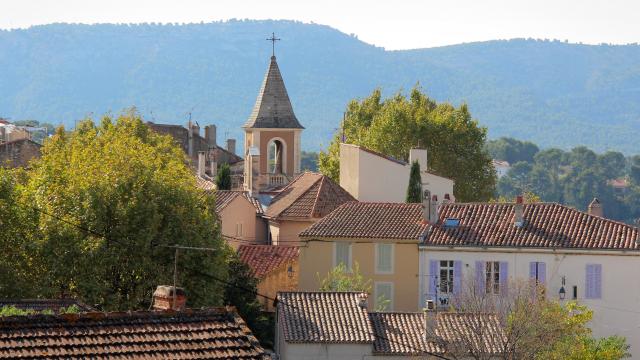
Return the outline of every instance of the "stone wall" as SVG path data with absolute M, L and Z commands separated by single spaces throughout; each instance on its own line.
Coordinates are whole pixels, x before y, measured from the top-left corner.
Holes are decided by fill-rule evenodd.
M 27 167 L 30 160 L 34 158 L 39 158 L 41 154 L 41 145 L 25 138 L 21 140 L 12 141 L 0 144 L 0 166 L 7 167 Z

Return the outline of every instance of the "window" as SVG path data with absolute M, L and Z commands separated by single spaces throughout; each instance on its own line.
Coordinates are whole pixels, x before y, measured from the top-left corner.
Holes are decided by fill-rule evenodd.
M 375 311 L 388 311 L 393 309 L 393 282 L 375 282 Z
M 376 245 L 376 273 L 385 274 L 393 274 L 393 261 L 394 249 L 393 244 L 388 244 L 380 243 Z
M 351 270 L 352 266 L 351 251 L 351 243 L 345 242 L 334 242 L 334 266 L 338 266 L 340 263 L 344 264 L 347 270 Z
M 439 262 L 439 292 L 443 294 L 452 294 L 454 291 L 454 261 L 450 260 L 443 260 Z
M 500 262 L 486 262 L 486 273 L 485 271 L 486 277 L 485 288 L 487 294 L 500 294 Z
M 236 223 L 236 237 L 242 237 L 243 235 L 243 224 L 241 223 Z
M 586 279 L 585 298 L 590 299 L 601 299 L 602 277 L 602 264 L 586 264 Z
M 279 174 L 283 173 L 284 165 L 284 144 L 281 140 L 273 139 L 268 143 L 267 150 L 267 157 L 268 173 L 275 174 Z

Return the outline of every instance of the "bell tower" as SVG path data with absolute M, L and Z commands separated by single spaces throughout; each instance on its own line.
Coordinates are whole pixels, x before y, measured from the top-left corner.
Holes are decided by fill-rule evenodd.
M 304 128 L 295 116 L 287 91 L 274 54 L 272 54 L 269 65 L 252 112 L 243 127 L 245 132 L 244 153 L 245 157 L 244 180 L 244 190 L 255 191 L 288 183 L 296 175 L 300 172 L 301 133 Z M 276 40 L 274 33 L 270 39 L 274 45 Z

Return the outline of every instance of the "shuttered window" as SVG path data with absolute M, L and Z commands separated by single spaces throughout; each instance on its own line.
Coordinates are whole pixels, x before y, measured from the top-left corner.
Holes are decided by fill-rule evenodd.
M 393 273 L 393 257 L 394 249 L 393 244 L 378 243 L 376 246 L 376 272 L 383 274 L 389 274 Z
M 393 282 L 375 282 L 375 311 L 389 311 L 393 310 L 394 301 L 393 292 Z
M 334 266 L 338 266 L 340 264 L 344 264 L 347 270 L 351 270 L 352 266 L 351 251 L 351 243 L 345 242 L 334 242 Z
M 585 294 L 585 298 L 590 299 L 602 299 L 602 264 L 586 264 L 586 279 Z

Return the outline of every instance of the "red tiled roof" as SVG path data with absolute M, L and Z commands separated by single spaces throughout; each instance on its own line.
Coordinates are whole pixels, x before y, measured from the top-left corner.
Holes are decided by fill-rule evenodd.
M 443 353 L 444 349 L 439 344 L 451 342 L 462 337 L 467 341 L 472 341 L 478 350 L 482 349 L 484 353 L 491 353 L 495 354 L 500 352 L 501 338 L 504 334 L 496 315 L 464 313 L 440 312 L 436 315 L 435 330 L 425 331 L 426 322 L 425 313 L 374 312 L 369 314 L 375 335 L 374 354 L 379 355 L 417 355 L 429 353 Z
M 238 197 L 242 197 L 248 201 L 256 210 L 256 214 L 262 214 L 263 210 L 261 205 L 258 199 L 250 196 L 248 192 L 244 191 L 226 190 L 217 190 L 216 193 L 216 212 L 220 212 L 235 199 Z
M 278 307 L 279 321 L 282 325 L 284 340 L 288 342 L 303 343 L 357 343 L 372 344 L 374 340 L 372 327 L 369 321 L 366 308 L 359 306 L 360 297 L 367 294 L 355 292 L 278 292 Z
M 640 250 L 640 246 L 637 243 L 639 232 L 638 228 L 626 224 L 595 216 L 555 203 L 542 203 L 524 204 L 524 224 L 521 228 L 514 225 L 514 203 L 452 203 L 439 206 L 439 223 L 431 227 L 424 243 L 428 245 L 463 246 L 495 246 L 593 249 L 611 250 L 615 249 Z M 447 227 L 442 224 L 446 218 L 456 218 L 461 220 L 458 227 Z
M 342 205 L 319 221 L 300 233 L 300 238 L 312 238 L 316 237 L 327 238 L 365 238 L 388 239 L 417 240 L 426 232 L 427 224 L 423 221 L 422 204 L 391 203 L 354 202 L 349 202 Z
M 266 354 L 243 321 L 232 308 L 219 308 L 204 310 L 189 310 L 181 312 L 86 313 L 82 314 L 19 316 L 0 318 L 0 359 L 17 358 L 44 359 L 69 359 L 73 358 L 112 359 L 179 359 L 267 359 Z
M 80 309 L 80 311 L 92 311 L 93 308 L 74 299 L 68 298 L 63 299 L 16 299 L 14 300 L 0 299 L 0 308 L 7 306 L 14 307 L 21 310 L 39 312 L 50 310 L 57 313 L 63 308 L 67 308 L 74 306 Z
M 208 193 L 214 191 L 216 188 L 216 184 L 212 181 L 203 178 L 199 176 L 196 176 L 196 186 L 200 189 Z
M 355 200 L 348 192 L 326 176 L 318 173 L 306 172 L 297 177 L 277 194 L 273 199 L 265 214 L 268 218 L 279 219 L 283 218 L 292 219 L 299 219 L 320 218 L 328 214 L 343 203 Z
M 237 249 L 241 260 L 247 264 L 253 271 L 257 278 L 261 278 L 284 265 L 290 262 L 298 259 L 299 253 L 299 248 L 295 246 L 254 245 L 242 245 Z

